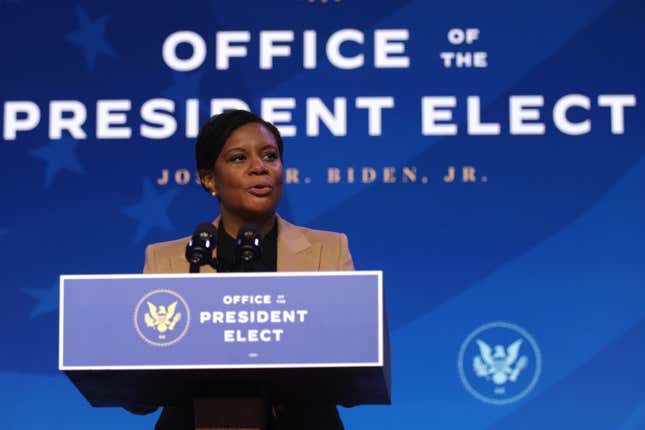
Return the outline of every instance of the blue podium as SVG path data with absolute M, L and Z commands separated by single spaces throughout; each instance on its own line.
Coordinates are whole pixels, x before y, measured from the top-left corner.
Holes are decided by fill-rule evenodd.
M 222 274 L 106 275 L 65 275 L 60 278 L 60 315 L 59 366 L 93 406 L 172 405 L 196 399 L 267 398 L 287 401 L 292 399 L 353 405 L 390 404 L 389 342 L 383 295 L 382 271 L 318 272 Z

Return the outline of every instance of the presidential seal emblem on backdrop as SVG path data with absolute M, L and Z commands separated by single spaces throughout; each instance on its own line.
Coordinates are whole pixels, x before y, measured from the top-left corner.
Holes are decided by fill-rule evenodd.
M 148 293 L 140 299 L 136 306 L 134 314 L 134 325 L 139 336 L 150 345 L 164 347 L 175 344 L 185 336 L 190 324 L 190 311 L 187 303 L 181 295 L 174 291 L 166 289 L 159 289 Z
M 458 358 L 458 370 L 461 380 L 468 392 L 481 401 L 492 404 L 501 405 L 513 403 L 525 397 L 535 386 L 540 377 L 541 369 L 541 352 L 533 337 L 524 329 L 514 324 L 506 322 L 492 322 L 479 327 L 469 334 L 461 346 Z

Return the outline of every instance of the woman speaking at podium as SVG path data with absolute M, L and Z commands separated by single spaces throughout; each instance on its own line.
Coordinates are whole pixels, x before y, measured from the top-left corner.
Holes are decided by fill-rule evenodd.
M 274 125 L 247 111 L 235 110 L 216 115 L 209 119 L 199 133 L 195 149 L 197 168 L 202 186 L 219 201 L 221 215 L 214 221 L 217 231 L 217 271 L 238 271 L 240 262 L 236 261 L 235 250 L 236 237 L 243 225 L 256 224 L 262 238 L 260 258 L 254 269 L 258 271 L 334 271 L 353 270 L 353 262 L 349 251 L 347 238 L 344 234 L 315 230 L 292 225 L 277 215 L 276 210 L 283 192 L 283 142 L 279 132 Z M 343 428 L 335 406 L 330 404 L 279 404 L 272 404 L 269 428 L 273 430 L 337 430 Z M 186 273 L 190 270 L 185 255 L 187 238 L 150 245 L 146 250 L 145 273 Z M 184 406 L 165 407 L 156 426 L 156 430 L 192 430 L 194 426 L 193 407 L 191 403 Z M 204 272 L 216 271 L 210 267 L 204 266 Z

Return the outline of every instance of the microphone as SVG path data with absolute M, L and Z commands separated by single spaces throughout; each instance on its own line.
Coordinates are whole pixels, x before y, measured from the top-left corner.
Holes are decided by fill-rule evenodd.
M 261 237 L 258 228 L 255 224 L 245 224 L 240 229 L 237 235 L 235 253 L 237 262 L 240 266 L 243 272 L 248 272 L 253 271 L 253 263 L 261 257 Z
M 185 255 L 187 260 L 190 264 L 190 273 L 200 273 L 200 267 L 207 264 L 213 265 L 213 252 L 216 246 L 217 229 L 210 223 L 201 223 L 196 228 L 186 247 L 186 251 Z

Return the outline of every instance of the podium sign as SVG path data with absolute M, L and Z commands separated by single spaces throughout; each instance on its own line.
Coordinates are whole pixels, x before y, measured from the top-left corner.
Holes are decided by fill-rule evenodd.
M 357 370 L 354 375 L 367 375 L 358 369 L 384 369 L 388 357 L 383 306 L 382 272 L 324 272 L 142 275 L 66 275 L 60 277 L 60 331 L 59 368 L 67 373 L 91 402 L 99 404 L 120 403 L 118 399 L 109 400 L 109 388 L 101 387 L 103 401 L 83 390 L 83 375 L 124 375 L 149 382 L 155 379 L 149 371 L 190 371 L 209 370 L 200 377 L 230 377 L 230 371 L 253 370 L 262 371 L 296 369 L 339 369 L 343 372 L 320 372 L 320 378 L 335 376 L 352 379 L 352 368 Z M 272 385 L 285 383 L 283 371 L 263 380 Z M 165 373 L 164 384 L 173 379 Z

